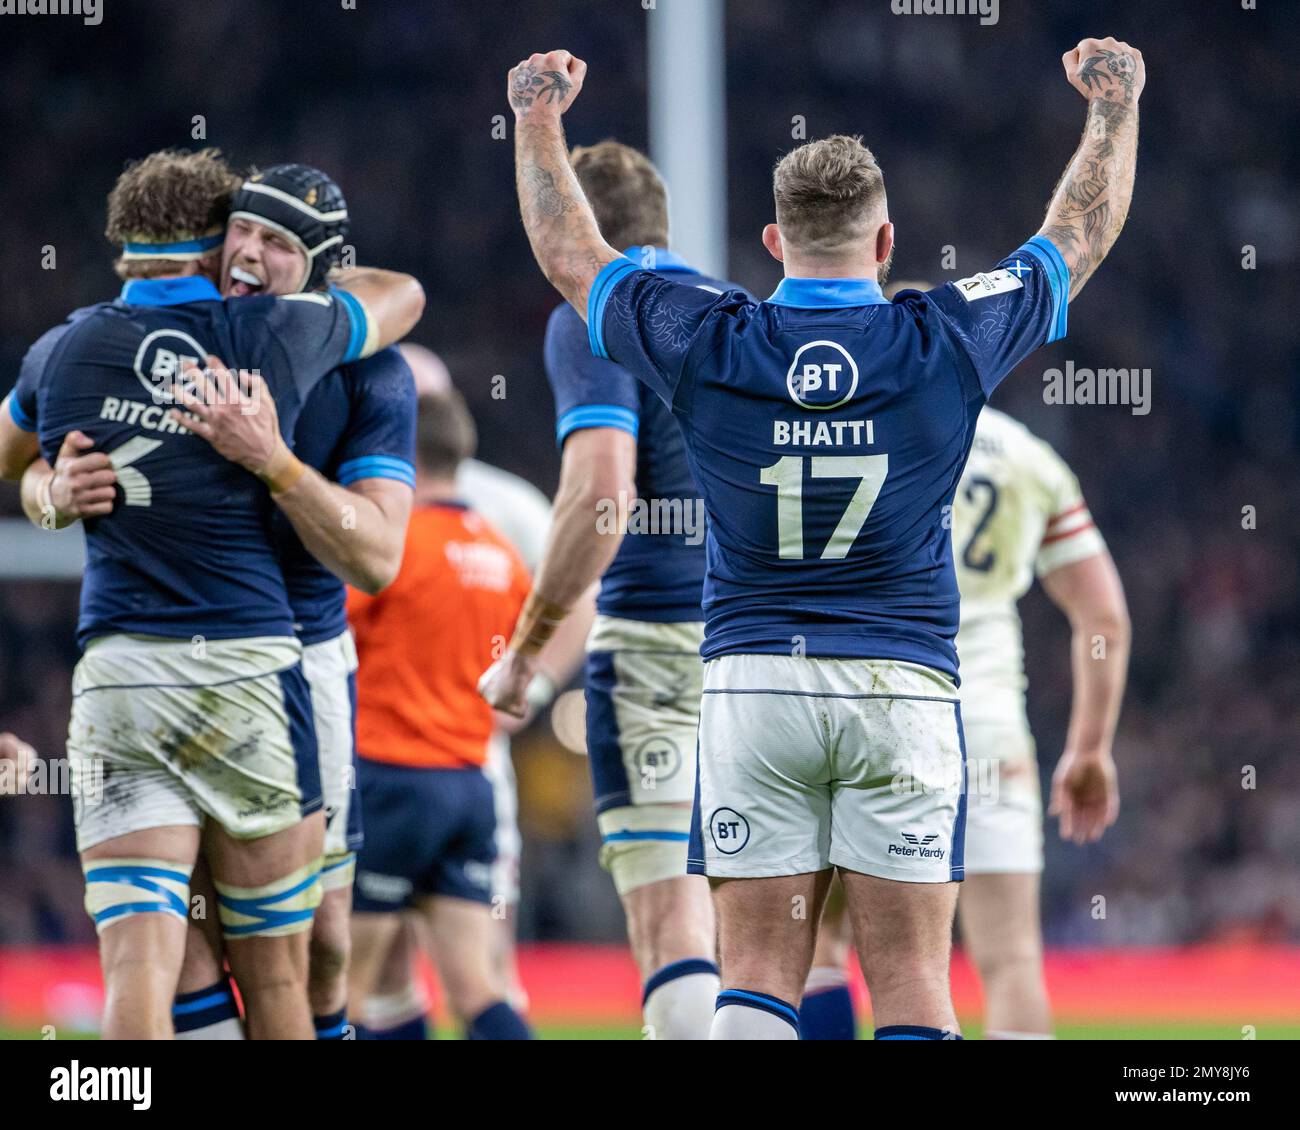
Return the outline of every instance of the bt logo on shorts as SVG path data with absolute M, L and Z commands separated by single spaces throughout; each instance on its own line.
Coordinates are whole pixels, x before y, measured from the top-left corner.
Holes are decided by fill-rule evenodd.
M 738 854 L 747 844 L 751 833 L 747 819 L 731 808 L 722 807 L 715 810 L 709 819 L 709 829 L 714 845 L 720 853 L 730 855 Z
M 651 736 L 636 749 L 635 758 L 640 774 L 643 787 L 652 790 L 657 783 L 665 781 L 673 777 L 681 766 L 682 758 L 675 745 L 667 739 L 660 736 Z
M 939 837 L 937 833 L 916 834 L 907 832 L 902 832 L 901 837 L 906 842 L 902 845 L 890 843 L 886 854 L 905 857 L 944 859 L 946 849 L 930 847 Z

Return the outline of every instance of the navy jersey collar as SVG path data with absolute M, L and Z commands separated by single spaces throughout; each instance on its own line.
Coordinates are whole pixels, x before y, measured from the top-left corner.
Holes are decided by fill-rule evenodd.
M 698 270 L 692 267 L 678 255 L 668 249 L 646 245 L 630 247 L 622 253 L 639 267 L 659 272 L 675 272 L 691 274 L 701 274 Z
M 198 274 L 174 278 L 152 279 L 132 279 L 125 284 L 120 295 L 122 301 L 130 305 L 151 307 L 177 305 L 200 301 L 221 301 L 222 297 L 215 285 L 207 278 Z
M 772 304 L 800 309 L 843 308 L 880 304 L 889 304 L 877 282 L 871 279 L 787 278 L 783 279 L 773 294 L 767 301 Z

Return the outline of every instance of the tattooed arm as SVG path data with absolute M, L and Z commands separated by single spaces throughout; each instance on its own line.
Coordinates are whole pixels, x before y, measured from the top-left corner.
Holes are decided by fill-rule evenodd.
M 1069 81 L 1089 102 L 1083 138 L 1054 193 L 1040 235 L 1050 240 L 1061 253 L 1070 271 L 1070 299 L 1074 298 L 1113 246 L 1126 220 L 1134 183 L 1138 129 L 1138 101 L 1146 79 L 1142 54 L 1124 43 L 1110 39 L 1086 39 L 1062 57 Z
M 514 68 L 509 75 L 510 101 L 516 117 L 516 178 L 522 218 L 535 256 L 545 276 L 586 320 L 589 289 L 603 266 L 621 256 L 602 239 L 597 222 L 570 166 L 561 118 L 580 92 L 588 65 L 564 50 L 534 55 Z

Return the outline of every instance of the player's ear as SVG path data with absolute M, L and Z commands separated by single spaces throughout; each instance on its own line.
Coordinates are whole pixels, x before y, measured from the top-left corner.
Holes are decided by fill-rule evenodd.
M 878 263 L 883 263 L 887 261 L 894 247 L 894 225 L 887 221 L 880 228 L 877 233 L 876 241 L 875 258 Z
M 777 261 L 784 262 L 784 256 L 779 226 L 773 222 L 765 226 L 762 235 L 762 241 L 764 246 Z
M 200 274 L 219 286 L 221 271 L 222 253 L 219 248 L 216 253 L 198 260 L 196 273 Z

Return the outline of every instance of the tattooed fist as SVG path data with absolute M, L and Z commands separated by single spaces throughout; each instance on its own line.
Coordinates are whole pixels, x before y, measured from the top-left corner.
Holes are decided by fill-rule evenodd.
M 1131 106 L 1136 105 L 1145 83 L 1145 67 L 1141 53 L 1127 44 L 1109 37 L 1102 39 L 1085 39 L 1074 49 L 1065 53 L 1062 60 L 1069 82 L 1089 101 L 1099 100 Z
M 535 54 L 512 69 L 509 75 L 509 98 L 518 120 L 541 114 L 558 119 L 573 103 L 581 89 L 588 64 L 565 51 L 559 50 L 541 54 Z

